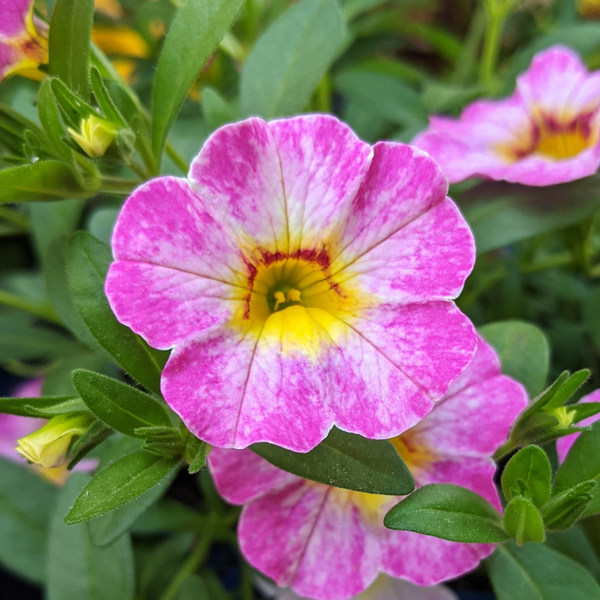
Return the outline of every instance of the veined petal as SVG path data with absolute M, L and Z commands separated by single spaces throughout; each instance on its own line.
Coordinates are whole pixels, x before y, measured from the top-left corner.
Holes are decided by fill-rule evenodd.
M 275 254 L 289 251 L 289 236 L 281 168 L 276 141 L 267 123 L 258 118 L 251 118 L 244 121 L 222 127 L 212 134 L 191 164 L 189 176 L 190 185 L 202 199 L 204 204 L 215 218 L 246 253 L 249 257 L 257 250 L 263 249 Z
M 240 310 L 249 291 L 237 283 L 243 264 L 237 249 L 223 230 L 203 208 L 200 200 L 191 192 L 185 180 L 168 177 L 153 180 L 138 188 L 126 202 L 118 219 L 113 236 L 113 251 L 116 261 L 110 267 L 105 288 L 111 306 L 118 318 L 155 347 L 165 349 L 214 325 L 226 322 L 236 310 Z
M 268 124 L 276 142 L 279 154 L 292 252 L 301 248 L 318 248 L 333 235 L 337 233 L 367 172 L 373 152 L 370 146 L 359 139 L 349 127 L 332 116 L 317 114 L 273 121 Z
M 472 232 L 456 206 L 450 199 L 446 198 L 402 228 L 383 239 L 351 263 L 335 277 L 340 283 L 350 281 L 384 303 L 409 303 L 413 302 L 451 299 L 458 296 L 475 262 L 475 246 Z
M 257 500 L 244 508 L 239 527 L 240 548 L 249 562 L 271 577 L 280 585 L 290 585 L 298 594 L 322 600 L 335 600 L 339 598 L 348 598 L 360 592 L 376 578 L 380 559 L 380 551 L 377 537 L 365 523 L 359 510 L 350 500 L 351 494 L 322 485 L 301 481 Z

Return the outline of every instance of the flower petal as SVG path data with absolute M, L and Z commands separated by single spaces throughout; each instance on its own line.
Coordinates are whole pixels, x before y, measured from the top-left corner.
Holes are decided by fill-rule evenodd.
M 258 118 L 251 118 L 244 121 L 224 126 L 212 134 L 191 164 L 189 176 L 190 184 L 216 219 L 250 256 L 258 247 L 274 253 L 289 250 L 288 229 L 286 219 L 286 204 L 282 181 L 282 175 L 277 145 L 268 124 Z
M 413 302 L 451 299 L 458 296 L 468 275 L 472 270 L 475 259 L 475 244 L 470 228 L 453 202 L 447 198 L 367 251 L 335 277 L 341 283 L 350 281 L 361 289 L 385 302 L 409 303 Z
M 269 125 L 277 144 L 285 193 L 289 232 L 292 239 L 291 250 L 319 248 L 339 227 L 345 216 L 369 167 L 373 151 L 367 143 L 361 141 L 349 127 L 331 115 L 305 115 L 297 117 L 272 121 Z
M 26 28 L 25 24 L 27 16 L 33 5 L 33 0 L 0 0 L 0 15 L 2 15 L 0 22 L 0 40 L 8 38 L 14 38 L 25 32 Z
M 335 600 L 351 597 L 360 592 L 376 578 L 380 558 L 377 538 L 364 523 L 360 512 L 349 499 L 350 495 L 344 491 L 317 484 L 301 481 L 276 492 L 259 499 L 244 508 L 239 525 L 240 548 L 249 562 L 276 581 L 278 585 L 290 585 L 298 594 L 323 600 Z
M 136 190 L 125 204 L 116 223 L 112 244 L 116 261 L 110 267 L 105 288 L 110 304 L 118 319 L 141 335 L 153 346 L 165 349 L 217 323 L 224 323 L 244 301 L 247 291 L 235 282 L 240 275 L 234 270 L 244 268 L 236 249 L 222 229 L 203 208 L 201 202 L 190 190 L 185 180 L 167 177 L 150 181 Z
M 236 450 L 213 448 L 210 453 L 207 460 L 208 465 L 218 491 L 228 502 L 239 505 L 252 501 L 266 493 L 270 493 L 302 479 L 294 475 L 276 467 L 250 450 Z

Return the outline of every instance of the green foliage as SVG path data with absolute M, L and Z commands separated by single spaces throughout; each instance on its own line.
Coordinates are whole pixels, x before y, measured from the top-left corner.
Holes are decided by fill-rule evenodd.
M 536 446 L 529 446 L 514 454 L 505 467 L 501 477 L 502 490 L 507 501 L 511 501 L 516 497 L 523 496 L 532 501 L 535 506 L 539 508 L 547 502 L 550 497 L 552 473 L 550 463 L 544 451 Z
M 186 0 L 178 12 L 172 24 L 159 59 L 154 80 L 152 99 L 152 144 L 155 155 L 160 157 L 169 130 L 191 85 L 214 49 L 230 26 L 242 4 L 243 0 Z
M 600 588 L 594 579 L 581 565 L 562 554 L 540 544 L 530 544 L 519 548 L 511 543 L 500 545 L 487 563 L 488 571 L 498 600 L 558 600 L 564 598 L 571 600 L 594 600 L 600 598 Z
M 263 34 L 253 48 L 245 64 L 240 83 L 240 96 L 241 112 L 243 116 L 258 115 L 266 119 L 293 114 L 304 109 L 315 89 L 340 50 L 344 41 L 345 29 L 337 3 L 333 0 L 304 0 L 289 8 Z
M 520 546 L 528 542 L 543 542 L 545 539 L 545 533 L 544 522 L 540 513 L 533 502 L 522 496 L 515 496 L 507 505 L 504 510 L 503 522 L 506 533 L 514 539 L 516 544 Z
M 385 516 L 384 523 L 386 527 L 431 535 L 452 541 L 472 543 L 491 543 L 505 541 L 508 537 L 503 529 L 500 513 L 486 500 L 469 489 L 450 484 L 429 484 L 418 489 L 391 509 Z
M 252 450 L 276 466 L 302 477 L 337 487 L 378 494 L 401 495 L 411 492 L 414 488 L 414 482 L 406 466 L 390 442 L 371 440 L 333 428 L 325 440 L 312 450 L 306 453 L 297 453 L 266 443 L 255 444 L 251 446 Z

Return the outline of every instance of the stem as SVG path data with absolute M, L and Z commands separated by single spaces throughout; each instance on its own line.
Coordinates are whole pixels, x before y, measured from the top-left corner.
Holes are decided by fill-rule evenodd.
M 41 306 L 21 297 L 4 290 L 0 290 L 0 304 L 20 309 L 44 320 L 48 322 L 62 326 L 62 322 L 51 307 L 47 307 Z
M 518 444 L 517 444 L 509 438 L 503 445 L 499 447 L 493 455 L 492 459 L 497 462 L 501 459 L 509 454 L 513 451 L 518 448 Z
M 140 181 L 136 179 L 125 179 L 106 176 L 102 178 L 101 187 L 101 192 L 129 194 L 133 189 L 139 185 Z
M 554 254 L 542 260 L 526 265 L 521 268 L 521 272 L 526 273 L 531 273 L 561 266 L 573 265 L 576 261 L 570 252 L 563 252 Z
M 188 576 L 194 573 L 204 560 L 212 544 L 215 530 L 218 523 L 218 516 L 213 513 L 208 516 L 206 531 L 205 529 L 203 536 L 199 540 L 194 550 L 189 556 L 175 576 L 166 590 L 160 597 L 160 600 L 174 600 L 181 586 Z
M 317 111 L 327 113 L 332 112 L 331 99 L 331 84 L 329 76 L 326 73 L 322 78 L 318 86 L 316 95 L 317 105 Z
M 29 227 L 29 222 L 28 218 L 24 215 L 8 208 L 2 207 L 0 205 L 0 218 L 11 223 L 24 230 L 27 231 Z
M 185 174 L 187 174 L 189 170 L 189 166 L 187 163 L 175 149 L 170 142 L 167 141 L 165 145 L 165 150 L 167 155 L 181 171 Z
M 470 75 L 475 69 L 475 65 L 477 61 L 477 54 L 486 29 L 486 16 L 485 11 L 481 5 L 479 4 L 470 24 L 463 48 L 455 64 L 454 71 L 450 79 L 454 82 L 460 83 L 468 80 Z

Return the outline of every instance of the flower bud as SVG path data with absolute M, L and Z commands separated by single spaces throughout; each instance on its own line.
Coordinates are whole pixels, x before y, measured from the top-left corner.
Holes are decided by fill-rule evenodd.
M 67 452 L 74 437 L 80 436 L 87 428 L 92 420 L 89 414 L 71 414 L 69 415 L 59 415 L 54 417 L 40 429 L 18 440 L 17 452 L 31 462 L 46 468 L 57 467 L 67 462 Z
M 80 126 L 80 131 L 78 132 L 71 128 L 67 128 L 69 133 L 86 154 L 92 158 L 102 157 L 115 138 L 118 130 L 117 125 L 107 120 L 98 117 L 93 114 L 82 120 Z

